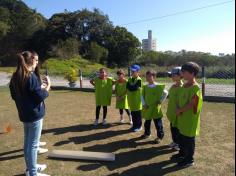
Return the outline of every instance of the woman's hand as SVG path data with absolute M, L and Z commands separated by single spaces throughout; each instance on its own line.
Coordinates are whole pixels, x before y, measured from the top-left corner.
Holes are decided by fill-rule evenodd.
M 51 81 L 49 77 L 50 76 L 45 76 L 44 78 L 43 76 L 42 82 L 43 80 L 43 85 L 42 83 L 41 88 L 47 90 L 45 91 L 49 91 L 51 87 Z
M 46 89 L 47 85 L 48 84 L 43 83 L 41 86 L 41 89 Z

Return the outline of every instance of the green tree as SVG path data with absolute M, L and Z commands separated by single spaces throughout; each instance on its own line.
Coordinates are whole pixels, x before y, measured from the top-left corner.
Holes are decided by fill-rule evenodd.
M 1 32 L 0 39 L 0 54 L 2 63 L 7 65 L 16 63 L 15 57 L 16 53 L 26 49 L 28 45 L 29 40 L 33 35 L 36 31 L 43 29 L 46 25 L 46 19 L 41 15 L 36 12 L 36 11 L 29 8 L 27 6 L 24 2 L 16 0 L 0 0 L 0 34 Z
M 111 66 L 116 65 L 120 67 L 122 66 L 126 66 L 135 61 L 138 56 L 139 56 L 141 52 L 140 47 L 140 43 L 139 41 L 132 33 L 128 32 L 126 28 L 117 26 L 112 32 L 111 35 L 107 36 L 107 40 L 105 45 L 109 52 L 108 59 L 108 66 Z
M 64 59 L 68 59 L 75 56 L 79 55 L 79 51 L 80 45 L 78 41 L 76 39 L 72 38 L 69 38 L 64 41 L 60 40 L 58 40 L 58 44 L 53 46 L 52 46 L 50 51 L 48 51 L 48 55 L 51 57 L 56 57 Z
M 99 46 L 96 42 L 92 42 L 90 46 L 90 48 L 87 55 L 86 54 L 86 58 L 87 58 L 92 61 L 95 62 L 105 64 L 108 56 L 108 50 L 103 47 Z

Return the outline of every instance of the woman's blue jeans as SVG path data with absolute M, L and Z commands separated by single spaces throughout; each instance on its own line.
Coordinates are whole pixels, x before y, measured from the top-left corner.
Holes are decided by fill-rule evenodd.
M 36 168 L 37 162 L 37 155 L 38 155 L 37 151 L 40 138 L 42 129 L 42 125 L 43 119 L 40 120 L 35 122 L 29 123 L 24 123 L 24 154 L 27 170 L 28 171 L 29 171 L 30 176 L 37 176 L 37 166 Z

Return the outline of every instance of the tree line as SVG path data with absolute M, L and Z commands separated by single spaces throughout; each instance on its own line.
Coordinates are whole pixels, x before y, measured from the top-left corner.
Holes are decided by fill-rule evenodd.
M 208 53 L 192 52 L 183 50 L 179 52 L 165 51 L 167 52 L 143 52 L 141 48 L 141 44 L 137 37 L 123 27 L 113 25 L 108 16 L 98 9 L 89 10 L 84 9 L 73 12 L 65 11 L 61 13 L 54 14 L 49 20 L 44 17 L 34 9 L 30 9 L 25 3 L 20 0 L 0 0 L 0 66 L 13 66 L 16 62 L 15 53 L 25 50 L 34 50 L 39 53 L 40 57 L 44 61 L 50 58 L 55 58 L 65 60 L 79 55 L 90 61 L 103 64 L 109 67 L 123 67 L 133 63 L 138 63 L 142 65 L 147 65 L 154 64 L 160 66 L 164 66 L 179 65 L 187 61 L 192 60 L 197 62 L 202 65 L 208 66 L 217 65 L 225 65 L 232 66 L 235 62 L 235 54 L 227 55 L 223 57 L 214 56 Z

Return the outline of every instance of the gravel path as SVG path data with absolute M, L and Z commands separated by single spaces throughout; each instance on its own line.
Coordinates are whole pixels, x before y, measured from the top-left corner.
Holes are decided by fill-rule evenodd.
M 207 84 L 206 87 L 206 95 L 209 96 L 220 96 L 231 97 L 235 97 L 235 85 L 227 85 L 211 84 Z M 64 79 L 61 77 L 50 77 L 53 86 L 68 86 L 68 82 Z M 0 72 L 0 86 L 4 86 L 8 85 L 10 79 L 10 75 L 6 73 L 2 72 Z M 87 79 L 84 79 L 83 82 L 83 88 L 92 88 L 92 86 Z M 171 85 L 170 83 L 166 83 L 166 88 L 168 89 Z M 78 80 L 77 83 L 76 87 L 79 87 L 80 84 Z

